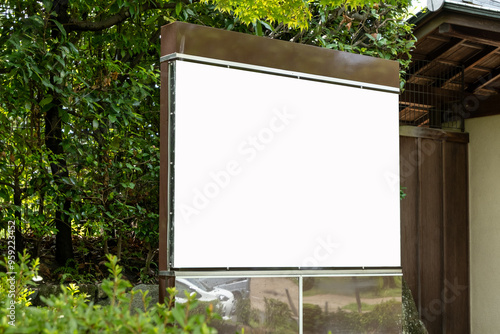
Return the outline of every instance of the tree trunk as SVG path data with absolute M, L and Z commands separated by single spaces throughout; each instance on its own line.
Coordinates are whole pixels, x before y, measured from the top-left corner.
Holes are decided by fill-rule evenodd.
M 357 277 L 352 277 L 353 282 L 354 280 L 355 296 L 357 305 L 358 313 L 361 313 L 362 311 L 362 304 L 360 298 L 359 288 L 357 282 Z
M 67 162 L 63 155 L 64 153 L 62 145 L 62 121 L 60 113 L 62 103 L 57 93 L 53 88 L 47 92 L 53 97 L 53 106 L 45 113 L 45 143 L 47 147 L 53 155 L 53 160 L 51 163 L 51 170 L 54 182 L 58 187 L 59 195 L 55 197 L 59 205 L 55 211 L 56 235 L 56 260 L 61 265 L 67 265 L 69 260 L 74 260 L 72 240 L 71 222 L 66 212 L 70 211 L 71 204 L 71 200 L 66 194 L 70 187 L 61 180 L 68 178 L 69 174 L 67 167 Z M 65 24 L 68 20 L 68 0 L 53 0 L 52 5 L 51 12 L 56 14 L 50 17 L 54 20 L 58 20 L 61 24 Z M 51 32 L 51 38 L 57 38 L 61 37 L 61 33 L 59 29 L 54 26 Z M 56 85 L 53 76 L 50 83 Z
M 44 212 L 44 208 L 45 192 L 44 190 L 40 190 L 39 193 L 39 201 L 40 201 L 38 213 L 39 217 L 43 216 Z M 36 235 L 35 256 L 37 258 L 39 258 L 41 254 L 40 249 L 43 237 L 43 233 L 42 235 Z
M 107 236 L 104 236 L 104 229 L 101 230 L 101 231 L 104 237 L 104 252 L 105 255 L 109 254 L 109 250 L 108 241 L 106 237 Z
M 23 253 L 23 249 L 25 248 L 25 244 L 24 237 L 22 233 L 21 225 L 22 215 L 21 211 L 22 201 L 20 183 L 19 176 L 16 172 L 14 183 L 14 205 L 18 208 L 15 212 L 15 243 L 16 259 L 18 259 L 18 253 Z
M 150 266 L 153 260 L 153 259 L 155 252 L 150 242 L 147 242 L 146 245 L 147 253 L 146 257 L 145 266 L 146 273 L 149 273 L 150 271 Z
M 57 202 L 62 203 L 62 210 L 61 206 L 57 207 L 55 214 L 55 220 L 57 232 L 56 237 L 56 259 L 60 265 L 66 265 L 69 260 L 74 259 L 71 228 L 71 223 L 68 216 L 65 212 L 69 211 L 71 204 L 70 199 L 65 195 L 69 187 L 61 180 L 69 176 L 66 160 L 62 156 L 63 152 L 62 145 L 62 121 L 59 112 L 59 102 L 55 97 L 53 106 L 48 110 L 45 116 L 45 142 L 46 146 L 51 152 L 55 158 L 51 165 L 51 171 L 53 176 L 54 182 L 58 187 L 60 194 L 57 198 Z

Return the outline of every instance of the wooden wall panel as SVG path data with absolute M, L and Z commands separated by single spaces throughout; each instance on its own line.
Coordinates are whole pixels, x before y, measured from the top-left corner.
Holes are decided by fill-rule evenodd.
M 444 280 L 445 286 L 443 291 L 445 332 L 456 334 L 469 333 L 470 324 L 469 305 L 469 241 L 468 218 L 469 214 L 467 205 L 468 199 L 468 170 L 467 165 L 468 159 L 467 146 L 460 143 L 446 142 L 444 153 L 444 197 L 445 201 L 444 216 Z
M 401 254 L 403 266 L 403 275 L 412 293 L 415 301 L 419 301 L 418 290 L 419 278 L 418 267 L 418 238 L 414 237 L 418 235 L 418 199 L 419 195 L 418 178 L 418 138 L 406 137 L 400 137 L 400 173 L 401 177 L 400 184 L 406 194 L 405 199 L 401 201 L 401 242 L 402 246 L 401 250 Z
M 411 290 L 422 319 L 430 334 L 470 334 L 469 277 L 468 183 L 468 134 L 454 133 L 447 133 L 441 130 L 413 128 L 405 128 L 400 132 L 401 178 L 401 186 L 406 188 L 407 197 L 401 202 L 401 250 L 403 275 Z
M 442 317 L 441 292 L 443 288 L 443 258 L 442 254 L 443 246 L 443 199 L 442 194 L 443 174 L 441 141 L 427 139 L 419 139 L 419 157 L 420 165 L 419 172 L 420 178 L 419 219 L 419 260 L 420 282 L 420 309 L 423 321 L 430 333 L 439 333 L 442 326 Z

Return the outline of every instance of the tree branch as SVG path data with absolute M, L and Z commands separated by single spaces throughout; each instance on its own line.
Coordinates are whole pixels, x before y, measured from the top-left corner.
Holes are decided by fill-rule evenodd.
M 105 19 L 101 21 L 96 22 L 88 21 L 76 21 L 71 18 L 65 28 L 68 31 L 101 31 L 108 28 L 120 23 L 127 19 L 131 16 L 130 12 L 128 8 L 122 8 L 118 13 Z
M 15 186 L 11 184 L 5 182 L 1 182 L 0 180 L 0 185 L 7 186 L 12 188 L 15 189 Z
M 124 7 L 117 13 L 111 16 L 100 21 L 82 21 L 71 19 L 70 18 L 68 22 L 65 26 L 67 31 L 101 31 L 123 22 L 132 16 L 128 7 Z M 149 1 L 143 5 L 142 4 L 141 11 L 144 12 L 149 10 L 158 9 L 171 9 L 176 7 L 176 3 L 169 3 L 161 5 L 155 1 Z M 191 2 L 188 0 L 182 0 L 183 3 L 188 4 Z

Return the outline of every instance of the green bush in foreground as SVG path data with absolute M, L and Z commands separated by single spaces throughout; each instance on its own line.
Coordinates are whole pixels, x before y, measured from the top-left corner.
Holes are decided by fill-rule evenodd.
M 144 311 L 137 309 L 132 313 L 131 302 L 135 293 L 140 293 L 146 310 L 151 298 L 147 296 L 147 292 L 137 291 L 131 291 L 127 293 L 130 283 L 122 278 L 120 267 L 115 256 L 109 255 L 107 266 L 111 274 L 109 279 L 103 281 L 102 288 L 111 300 L 110 305 L 101 306 L 88 303 L 86 295 L 79 293 L 78 287 L 73 284 L 63 289 L 63 294 L 42 299 L 48 307 L 29 307 L 28 290 L 26 289 L 36 274 L 38 262 L 34 262 L 29 270 L 29 257 L 25 254 L 20 259 L 19 264 L 14 264 L 14 270 L 9 270 L 8 261 L 1 262 L 7 269 L 7 273 L 0 273 L 0 333 L 42 333 L 46 334 L 59 333 L 161 333 L 182 333 L 205 334 L 218 333 L 215 329 L 209 327 L 207 323 L 213 318 L 219 317 L 213 313 L 210 305 L 206 310 L 206 315 L 198 314 L 193 315 L 189 312 L 198 305 L 195 296 L 186 296 L 187 302 L 182 304 L 178 303 L 174 306 L 175 289 L 167 289 L 170 296 L 169 305 L 156 304 L 148 310 Z M 15 308 L 15 319 L 11 313 L 13 304 Z M 13 276 L 16 284 L 11 286 Z M 9 272 L 16 272 L 15 276 Z

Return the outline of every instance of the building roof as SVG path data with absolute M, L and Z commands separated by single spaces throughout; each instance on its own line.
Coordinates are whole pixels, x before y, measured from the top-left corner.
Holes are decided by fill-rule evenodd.
M 431 125 L 433 120 L 429 120 L 429 113 L 433 110 L 442 109 L 446 112 L 451 109 L 466 108 L 465 117 L 476 117 L 497 112 L 500 100 L 500 0 L 447 1 L 429 0 L 429 7 L 435 6 L 435 11 L 428 10 L 419 13 L 409 22 L 415 24 L 414 33 L 417 38 L 415 49 L 412 53 L 414 61 L 409 70 L 407 80 L 412 96 L 406 91 L 401 97 L 400 118 L 411 122 L 417 120 L 416 125 L 426 122 Z M 423 98 L 422 92 L 439 97 L 432 101 Z M 477 100 L 481 102 L 481 107 L 466 105 L 472 102 L 478 104 Z M 447 122 L 442 115 L 435 123 Z M 415 100 L 409 109 L 411 99 Z

